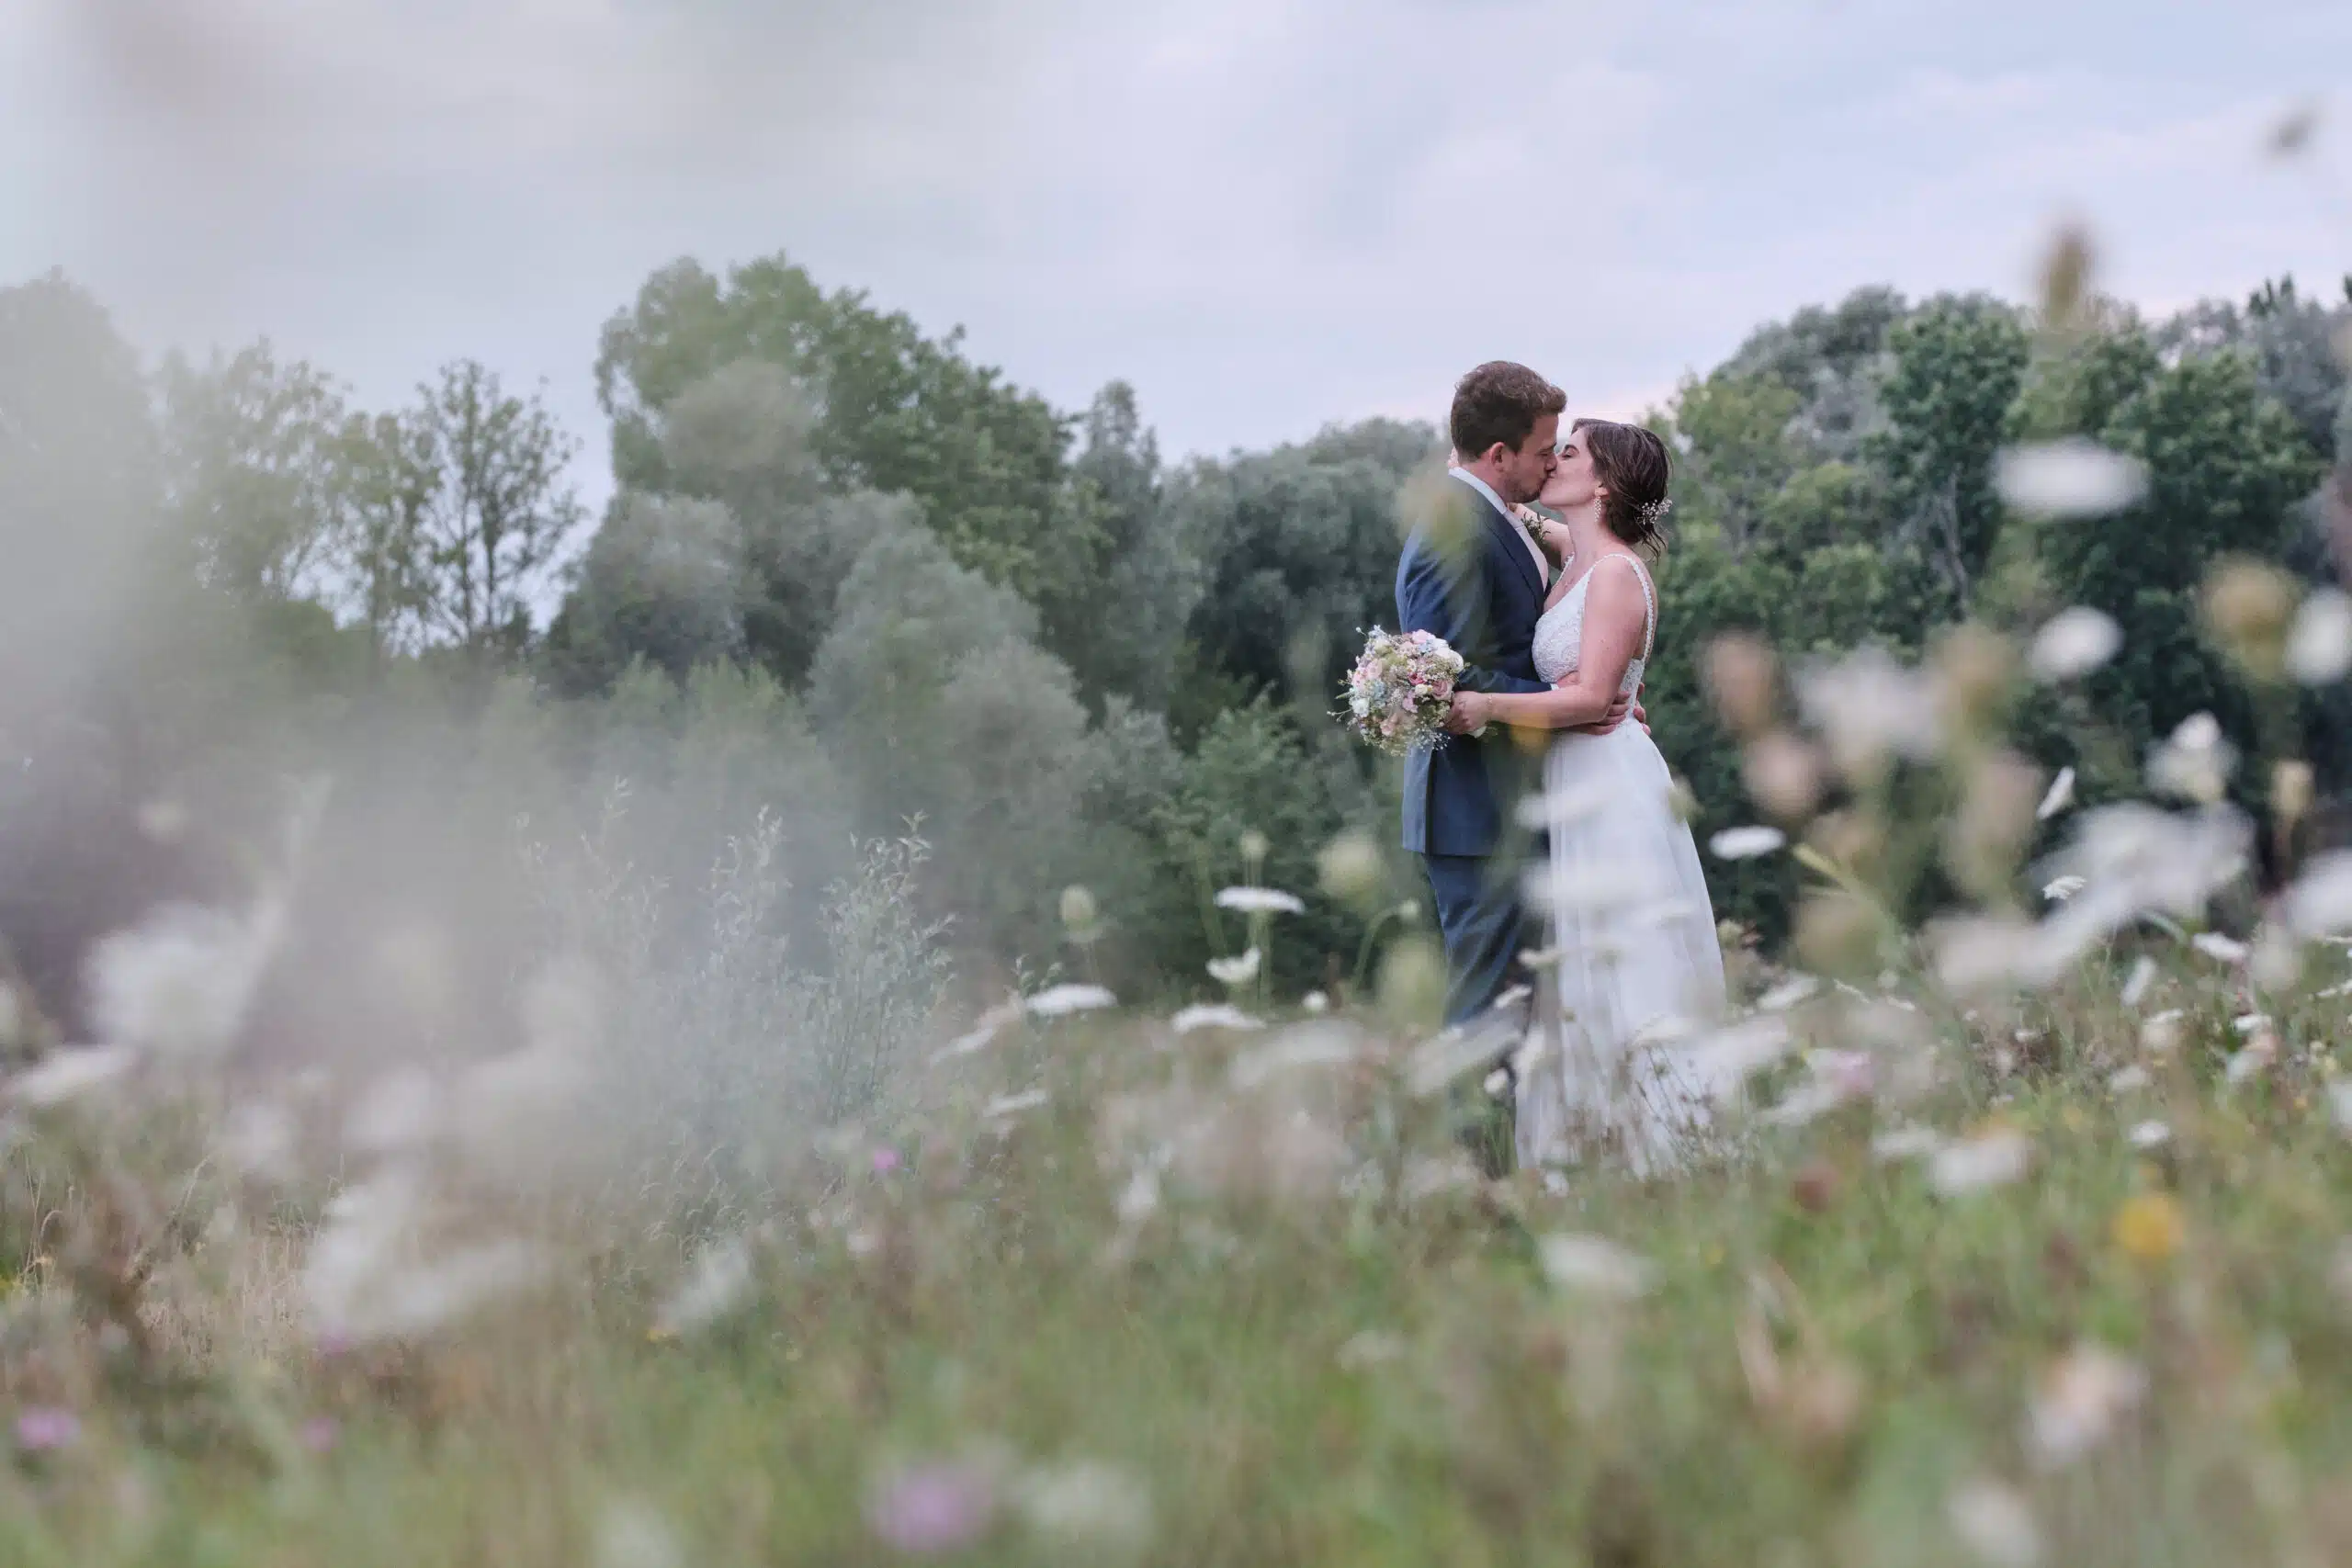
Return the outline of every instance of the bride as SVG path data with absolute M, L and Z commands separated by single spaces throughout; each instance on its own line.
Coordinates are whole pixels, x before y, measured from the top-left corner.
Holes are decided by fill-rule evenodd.
M 1722 957 L 1701 863 L 1690 830 L 1673 804 L 1670 773 L 1645 728 L 1625 724 L 1603 733 L 1568 733 L 1604 719 L 1617 696 L 1636 692 L 1654 643 L 1657 604 L 1642 552 L 1659 553 L 1671 467 L 1664 442 L 1643 427 L 1589 419 L 1576 421 L 1539 500 L 1563 521 L 1541 521 L 1544 545 L 1565 562 L 1532 637 L 1536 671 L 1555 688 L 1540 694 L 1457 693 L 1453 725 L 1467 728 L 1491 722 L 1553 731 L 1536 826 L 1548 829 L 1549 857 L 1530 877 L 1530 899 L 1548 916 L 1562 1028 L 1542 1016 L 1518 1062 L 1516 1153 L 1522 1170 L 1570 1163 L 1590 1151 L 1612 1147 L 1642 1176 L 1677 1166 L 1708 1122 L 1713 1086 L 1677 1045 L 1690 1023 L 1718 1013 L 1725 997 Z

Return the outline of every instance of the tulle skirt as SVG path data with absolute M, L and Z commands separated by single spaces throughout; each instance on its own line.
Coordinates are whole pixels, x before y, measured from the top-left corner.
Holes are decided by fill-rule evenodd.
M 1529 803 L 1531 815 L 1549 831 L 1550 857 L 1532 869 L 1528 894 L 1549 935 L 1542 961 L 1556 988 L 1557 1011 L 1539 1000 L 1530 1039 L 1518 1055 L 1517 1156 L 1521 1169 L 1577 1164 L 1600 1156 L 1620 1157 L 1638 1175 L 1652 1175 L 1684 1166 L 1706 1141 L 1717 1094 L 1730 1087 L 1712 1081 L 1695 1036 L 1724 1011 L 1725 987 L 1723 960 L 1702 868 L 1690 831 L 1675 809 L 1669 771 L 1648 734 L 1628 723 L 1607 736 L 1561 735 L 1546 755 L 1544 795 Z

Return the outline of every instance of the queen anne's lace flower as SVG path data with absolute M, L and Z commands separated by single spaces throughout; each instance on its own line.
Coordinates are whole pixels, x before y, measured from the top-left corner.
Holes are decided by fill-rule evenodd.
M 1295 895 L 1276 889 L 1256 886 L 1232 886 L 1221 890 L 1214 899 L 1217 907 L 1247 914 L 1276 914 L 1303 915 L 1306 909 L 1304 902 Z

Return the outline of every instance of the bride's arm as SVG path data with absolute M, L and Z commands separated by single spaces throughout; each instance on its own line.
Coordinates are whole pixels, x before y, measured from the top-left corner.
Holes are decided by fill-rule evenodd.
M 1640 653 L 1647 625 L 1647 605 L 1639 577 L 1628 570 L 1600 571 L 1588 585 L 1577 670 L 1566 676 L 1553 690 L 1534 694 L 1459 692 L 1454 699 L 1457 717 L 1473 727 L 1491 722 L 1541 729 L 1578 728 L 1605 721 L 1617 700 L 1626 670 Z

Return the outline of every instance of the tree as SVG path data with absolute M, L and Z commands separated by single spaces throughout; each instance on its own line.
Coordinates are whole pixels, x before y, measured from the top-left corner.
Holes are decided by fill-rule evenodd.
M 1693 377 L 1684 380 L 1676 401 L 1673 423 L 1686 454 L 1675 488 L 1677 508 L 1687 519 L 1702 518 L 1719 528 L 1724 544 L 1735 556 L 1744 555 L 1765 524 L 1767 509 L 1797 471 L 1804 455 L 1791 443 L 1790 433 L 1803 400 L 1782 380 L 1758 375 L 1736 375 L 1719 370 L 1702 381 Z
M 2128 766 L 2135 767 L 2149 747 L 2194 713 L 2210 710 L 2235 735 L 2251 734 L 2252 703 L 2236 673 L 2200 634 L 2198 595 L 2214 562 L 2232 554 L 2278 560 L 2298 529 L 2298 507 L 2317 481 L 2321 468 L 2290 412 L 2263 391 L 2252 356 L 2235 352 L 2188 358 L 2157 373 L 2116 408 L 2098 438 L 2147 464 L 2150 488 L 2141 504 L 2110 516 L 2041 525 L 2034 538 L 2043 572 L 2057 603 L 2088 604 L 2113 616 L 2124 631 L 2122 651 L 2086 686 L 2095 712 L 2121 739 Z M 2130 779 L 2087 781 L 2121 789 Z
M 624 484 L 658 492 L 676 488 L 662 437 L 664 411 L 686 389 L 729 365 L 754 360 L 781 369 L 816 412 L 809 443 L 831 489 L 909 493 L 956 561 L 1038 603 L 1080 592 L 1095 546 L 1070 534 L 1086 517 L 1060 503 L 1069 435 L 1066 422 L 1039 396 L 1008 385 L 998 369 L 971 362 L 962 352 L 962 329 L 929 339 L 905 313 L 879 311 L 855 290 L 826 291 L 780 254 L 734 270 L 724 284 L 692 261 L 681 261 L 649 278 L 633 307 L 606 324 L 597 367 L 600 398 L 614 421 L 615 472 Z
M 1238 692 L 1243 700 L 1269 692 L 1294 692 L 1312 706 L 1328 707 L 1328 699 L 1370 627 L 1394 620 L 1393 584 L 1400 539 L 1396 497 L 1405 480 L 1442 451 L 1436 434 L 1424 425 L 1376 420 L 1327 431 L 1306 444 L 1192 466 L 1171 485 L 1166 511 L 1174 527 L 1196 540 L 1206 564 L 1206 583 L 1187 627 L 1193 659 L 1176 693 L 1181 702 L 1223 703 L 1220 692 Z
M 280 363 L 266 339 L 224 358 L 217 350 L 201 368 L 176 354 L 166 359 L 161 376 L 166 494 L 178 530 L 195 550 L 197 570 L 207 585 L 248 601 L 286 601 L 322 588 L 320 574 L 334 558 L 347 514 L 341 436 L 348 417 L 340 390 L 332 379 L 304 362 Z
M 544 653 L 561 688 L 573 692 L 602 691 L 639 659 L 680 680 L 701 664 L 737 660 L 745 647 L 741 603 L 742 538 L 734 516 L 722 502 L 625 493 L 616 498 L 604 524 L 573 570 L 571 590 L 549 630 Z
M 1080 422 L 1082 443 L 1065 490 L 1063 506 L 1085 513 L 1066 533 L 1095 547 L 1082 571 L 1071 573 L 1073 589 L 1042 604 L 1044 643 L 1072 667 L 1085 694 L 1099 706 L 1114 693 L 1160 708 L 1170 699 L 1185 624 L 1201 600 L 1204 573 L 1196 538 L 1187 525 L 1198 513 L 1166 506 L 1157 439 L 1142 423 L 1132 387 L 1116 381 L 1100 391 Z
M 0 292 L 0 666 L 11 672 L 0 694 L 0 715 L 33 698 L 32 687 L 63 689 L 107 648 L 145 585 L 177 573 L 183 563 L 168 551 L 157 555 L 158 453 L 146 388 L 137 358 L 95 299 L 56 273 Z
M 2176 355 L 2200 357 L 2233 351 L 2245 352 L 2256 367 L 2257 385 L 2287 411 L 2313 451 L 2324 458 L 2332 451 L 2335 412 L 2346 388 L 2346 368 L 2337 344 L 2343 333 L 2352 330 L 2352 275 L 2344 278 L 2343 298 L 2331 307 L 2301 293 L 2291 276 L 2266 282 L 2241 306 L 2226 301 L 2203 300 L 2177 314 L 2159 333 L 2159 347 Z
M 421 389 L 421 403 L 402 419 L 403 449 L 416 460 L 412 473 L 431 475 L 432 482 L 413 519 L 416 530 L 414 598 L 420 629 L 426 638 L 479 649 L 500 640 L 512 645 L 528 634 L 530 596 L 582 514 L 563 476 L 576 448 L 537 397 L 526 402 L 505 394 L 497 375 L 469 359 L 444 367 L 438 382 Z
M 1938 298 L 1894 329 L 1889 338 L 1895 364 L 1880 394 L 1890 427 L 1866 445 L 1867 455 L 1886 472 L 1905 541 L 1915 546 L 1930 566 L 1951 607 L 1964 616 L 1997 540 L 2004 511 L 1993 484 L 1993 468 L 2029 356 L 2030 340 L 2013 308 L 1982 296 Z
M 1834 308 L 1807 307 L 1784 323 L 1770 323 L 1754 333 L 1716 374 L 1736 378 L 1755 378 L 1777 382 L 1800 399 L 1792 434 L 1821 459 L 1851 460 L 1860 457 L 1864 443 L 1883 429 L 1878 389 L 1891 367 L 1890 335 L 1911 310 L 1901 295 L 1888 288 L 1860 288 Z

